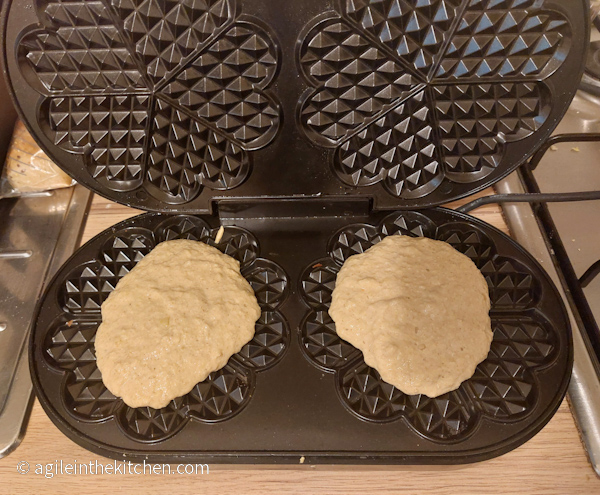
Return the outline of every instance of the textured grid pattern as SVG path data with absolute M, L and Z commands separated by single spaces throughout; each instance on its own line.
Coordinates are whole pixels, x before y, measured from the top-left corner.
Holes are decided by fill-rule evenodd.
M 445 182 L 447 191 L 454 189 L 451 183 L 470 184 L 485 179 L 503 166 L 507 144 L 522 140 L 539 130 L 546 120 L 552 105 L 548 89 L 543 80 L 560 67 L 568 53 L 571 26 L 563 14 L 544 8 L 544 1 L 526 0 L 344 0 L 339 14 L 326 20 L 315 19 L 300 42 L 299 59 L 307 81 L 313 87 L 301 107 L 301 123 L 309 138 L 321 146 L 333 148 L 334 171 L 340 180 L 356 188 L 380 183 L 394 197 L 413 202 L 429 196 Z M 371 60 L 370 65 L 357 63 L 363 58 Z M 366 80 L 373 89 L 363 88 Z
M 224 368 L 210 374 L 206 380 L 197 384 L 185 397 L 187 403 L 189 416 L 208 421 L 221 421 L 227 419 L 238 412 L 249 401 L 252 388 L 253 376 L 245 369 L 228 363 Z
M 339 177 L 345 182 L 355 185 L 367 185 L 383 181 L 386 187 L 399 197 L 420 197 L 435 189 L 443 177 L 443 173 L 437 148 L 433 142 L 433 130 L 429 114 L 430 110 L 424 101 L 424 92 L 421 92 L 394 109 L 347 141 L 337 150 L 335 162 Z
M 483 178 L 497 168 L 503 156 L 501 143 L 505 140 L 521 139 L 535 132 L 546 121 L 541 109 L 548 97 L 539 85 L 520 83 L 442 86 L 434 87 L 435 108 L 441 139 L 441 150 L 446 168 L 446 177 L 462 182 Z
M 425 214 L 414 212 L 391 214 L 376 225 L 360 224 L 350 225 L 334 235 L 330 241 L 328 251 L 330 257 L 312 263 L 301 276 L 301 297 L 310 309 L 299 328 L 301 347 L 308 360 L 320 369 L 335 373 L 339 396 L 350 412 L 363 419 L 376 422 L 394 421 L 404 417 L 415 430 L 430 439 L 453 440 L 470 433 L 482 415 L 507 420 L 516 419 L 530 413 L 534 409 L 537 399 L 535 369 L 551 364 L 557 351 L 557 333 L 543 317 L 523 312 L 539 303 L 540 289 L 531 272 L 517 261 L 497 254 L 497 248 L 486 234 L 472 224 L 456 221 L 438 226 Z M 488 358 L 478 366 L 474 376 L 463 383 L 458 390 L 433 398 L 422 395 L 407 396 L 381 379 L 377 371 L 365 364 L 359 351 L 336 335 L 334 323 L 328 314 L 337 271 L 348 257 L 365 251 L 387 235 L 423 235 L 445 241 L 473 260 L 488 281 L 492 306 L 491 312 L 494 337 Z
M 263 311 L 260 318 L 257 322 L 255 336 L 249 343 L 248 342 L 236 356 L 247 366 L 254 369 L 265 369 L 278 362 L 289 345 L 290 334 L 287 322 L 281 313 L 274 311 Z
M 39 92 L 54 96 L 44 100 L 38 117 L 41 128 L 59 148 L 81 156 L 89 175 L 77 178 L 89 187 L 118 192 L 138 191 L 133 197 L 143 202 L 148 198 L 171 205 L 187 204 L 197 198 L 205 187 L 212 190 L 227 190 L 241 185 L 251 172 L 248 152 L 267 146 L 276 136 L 281 120 L 280 105 L 266 89 L 273 81 L 279 65 L 279 49 L 276 41 L 260 20 L 245 16 L 243 20 L 235 20 L 238 13 L 231 0 L 109 0 L 105 1 L 37 0 L 41 25 L 25 28 L 18 50 L 19 66 L 28 83 Z M 77 160 L 69 165 L 76 176 L 80 166 Z
M 112 23 L 106 7 L 100 1 L 81 1 L 75 2 L 62 1 L 49 3 L 46 7 L 45 15 L 50 25 L 54 27 L 55 31 L 35 31 L 26 35 L 18 46 L 22 57 L 26 59 L 30 67 L 37 75 L 42 86 L 48 91 L 122 90 L 141 89 L 145 87 L 140 74 L 119 32 Z
M 329 315 L 327 309 L 310 312 L 305 318 L 301 326 L 301 342 L 302 348 L 305 354 L 314 364 L 328 371 L 339 369 L 349 362 L 353 361 L 361 354 L 358 350 L 338 336 L 335 330 L 335 324 Z
M 557 345 L 556 338 L 549 324 L 539 317 L 535 320 L 528 317 L 520 318 L 495 318 L 493 322 L 494 338 L 488 360 L 477 369 L 475 374 L 468 384 L 476 400 L 476 405 L 487 414 L 495 418 L 511 418 L 528 412 L 534 405 L 536 397 L 530 370 L 551 361 Z
M 126 275 L 154 246 L 152 233 L 143 229 L 130 229 L 114 236 L 107 243 L 101 252 L 98 260 L 94 260 L 75 269 L 65 282 L 61 298 L 61 306 L 67 311 L 78 313 L 99 312 L 101 305 L 114 289 L 119 279 Z
M 345 0 L 345 12 L 349 18 L 355 22 L 363 29 L 391 49 L 404 62 L 411 68 L 426 77 L 434 62 L 439 58 L 439 53 L 451 27 L 462 0 L 431 0 L 421 1 L 399 0 Z
M 248 171 L 248 158 L 246 152 L 223 136 L 191 118 L 184 112 L 158 99 L 153 120 L 150 157 L 147 174 L 148 183 L 158 189 L 167 202 L 189 202 L 199 194 L 203 185 L 216 189 L 228 189 L 236 186 L 245 179 Z
M 99 421 L 115 417 L 122 431 L 132 439 L 147 442 L 163 440 L 177 433 L 191 417 L 206 422 L 223 421 L 242 411 L 249 401 L 256 382 L 255 373 L 274 366 L 284 355 L 290 343 L 289 325 L 278 309 L 284 302 L 288 292 L 288 277 L 280 266 L 269 260 L 258 258 L 259 250 L 258 241 L 252 233 L 238 227 L 227 227 L 219 245 L 213 242 L 219 228 L 211 228 L 203 218 L 192 216 L 172 216 L 165 219 L 161 215 L 148 216 L 151 220 L 146 227 L 130 227 L 106 234 L 106 238 L 95 259 L 73 268 L 66 278 L 59 293 L 59 303 L 64 311 L 58 322 L 47 330 L 45 341 L 45 357 L 51 366 L 65 372 L 62 383 L 62 398 L 67 411 L 79 419 L 86 421 Z M 253 339 L 236 354 L 223 369 L 211 373 L 206 380 L 198 384 L 186 395 L 173 400 L 167 407 L 157 410 L 146 407 L 134 409 L 128 407 L 104 387 L 95 359 L 94 340 L 97 328 L 101 321 L 100 306 L 117 284 L 155 245 L 155 238 L 159 241 L 176 239 L 190 239 L 211 244 L 240 261 L 243 274 L 254 289 L 262 310 Z
M 257 258 L 259 251 L 258 241 L 255 236 L 246 230 L 239 227 L 225 227 L 221 242 L 215 246 L 224 253 L 239 261 L 243 270 L 251 270 L 247 267 Z M 284 272 L 279 267 L 278 271 Z
M 55 134 L 55 144 L 71 149 L 88 151 L 87 158 L 89 173 L 98 180 L 103 179 L 117 187 L 135 188 L 141 182 L 144 157 L 144 146 L 148 116 L 149 96 L 123 96 L 65 97 L 51 99 L 48 111 L 51 127 Z
M 367 224 L 355 224 L 344 229 L 333 237 L 330 241 L 329 246 L 329 254 L 338 264 L 342 265 L 347 258 L 353 255 L 362 253 L 374 245 L 382 239 L 382 234 L 378 228 Z
M 488 260 L 480 269 L 486 280 L 490 289 L 490 298 L 495 308 L 513 308 L 525 309 L 536 304 L 540 296 L 540 290 L 537 283 L 531 273 L 526 268 L 519 266 L 518 262 L 501 257 L 497 257 L 494 259 Z
M 244 23 L 237 23 L 207 49 L 165 89 L 165 93 L 177 100 L 180 105 L 196 112 L 198 116 L 215 126 L 229 136 L 250 147 L 258 147 L 270 141 L 277 130 L 280 110 L 277 104 L 259 89 L 268 85 L 274 75 L 277 65 L 277 56 L 273 40 L 257 26 Z
M 447 225 L 438 229 L 437 239 L 451 244 L 456 250 L 469 257 L 480 270 L 492 257 L 495 253 L 495 249 L 488 237 L 471 226 L 465 223 L 457 223 L 451 225 Z
M 484 276 L 489 286 L 492 310 L 511 310 L 517 312 L 538 305 L 541 295 L 539 283 L 528 269 L 515 260 L 498 255 L 490 240 L 485 234 L 466 223 L 457 222 L 440 227 L 438 231 L 437 238 L 448 243 L 467 256 L 474 262 Z
M 228 0 L 111 0 L 116 12 L 123 21 L 124 30 L 135 44 L 136 53 L 140 56 L 149 76 L 158 82 L 168 73 L 178 67 L 183 59 L 192 54 L 219 28 L 226 24 L 232 18 Z
M 100 255 L 100 259 L 104 266 L 106 267 L 120 279 L 124 276 L 142 259 L 152 250 L 155 244 L 153 234 L 150 230 L 132 228 L 120 235 L 116 235 L 107 242 Z
M 384 422 L 396 420 L 404 415 L 416 430 L 430 438 L 441 439 L 447 439 L 454 438 L 472 427 L 474 416 L 470 411 L 469 405 L 461 396 L 460 392 L 454 391 L 433 399 L 423 395 L 407 396 L 391 385 L 383 381 L 377 371 L 362 362 L 355 367 L 345 370 L 344 374 L 338 374 L 338 382 L 346 404 L 355 414 L 371 421 Z
M 155 441 L 162 440 L 171 436 L 176 433 L 184 426 L 187 421 L 185 403 L 182 398 L 177 398 L 161 409 L 154 409 L 147 407 L 134 409 L 126 407 L 122 407 L 117 413 L 117 422 L 126 434 L 135 440 L 144 441 Z
M 379 227 L 383 236 L 394 235 L 407 235 L 413 237 L 435 237 L 437 229 L 436 225 L 427 215 L 413 211 L 407 211 L 400 215 L 393 213 L 381 221 Z
M 94 339 L 97 328 L 99 322 L 82 322 L 70 320 L 60 323 L 49 335 L 49 340 L 46 344 L 46 351 L 49 358 L 59 368 L 70 372 L 67 379 L 64 383 L 63 394 L 68 410 L 78 418 L 87 421 L 92 421 L 104 418 L 114 413 L 120 405 L 120 401 L 105 388 L 95 362 Z
M 318 309 L 324 307 L 328 307 L 331 302 L 331 295 L 334 289 L 339 266 L 330 258 L 326 258 L 316 262 L 306 269 L 304 273 L 301 277 L 301 291 L 304 301 L 312 307 Z
M 210 227 L 205 221 L 198 217 L 184 215 L 179 216 L 171 216 L 157 227 L 156 231 L 159 241 L 165 241 L 177 239 L 183 239 L 199 241 L 208 239 L 211 235 L 211 231 Z
M 370 419 L 385 420 L 393 419 L 406 410 L 406 403 L 408 397 L 394 387 L 381 380 L 378 373 L 362 362 L 358 366 L 345 375 L 338 375 L 345 403 L 355 412 Z
M 368 39 L 357 30 L 344 22 L 333 20 L 326 20 L 307 36 L 300 55 L 302 67 L 306 75 L 322 88 L 311 95 L 303 105 L 302 117 L 308 128 L 315 136 L 324 138 L 331 143 L 336 143 L 362 124 L 365 120 L 377 114 L 387 105 L 407 94 L 415 82 L 412 76 L 404 71 L 401 66 L 391 60 L 379 49 L 372 46 Z
M 288 285 L 287 276 L 281 267 L 274 263 L 266 260 L 260 260 L 255 263 L 249 268 L 244 270 L 243 274 L 253 288 L 257 299 L 262 308 L 274 309 L 280 305 L 282 301 L 286 298 Z
M 114 289 L 118 281 L 118 276 L 109 269 L 98 262 L 95 261 L 82 266 L 75 268 L 71 275 L 65 280 L 62 299 L 64 300 L 63 307 L 65 311 L 69 311 L 74 313 L 85 312 L 95 312 L 99 313 L 101 304 L 105 301 L 108 296 Z
M 468 434 L 475 424 L 477 417 L 469 411 L 469 401 L 462 399 L 460 391 L 455 391 L 433 399 L 423 395 L 413 396 L 408 396 L 408 402 L 410 410 L 407 415 L 415 429 L 429 437 L 439 440 L 453 439 Z
M 449 78 L 458 79 L 466 77 L 486 78 L 491 77 L 501 78 L 515 76 L 528 77 L 537 76 L 545 69 L 556 54 L 568 28 L 567 22 L 560 14 L 552 12 L 536 13 L 536 0 L 471 0 L 436 74 L 436 78 Z

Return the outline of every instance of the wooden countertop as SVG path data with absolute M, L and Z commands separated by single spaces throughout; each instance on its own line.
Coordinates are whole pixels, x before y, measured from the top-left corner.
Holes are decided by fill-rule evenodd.
M 276 493 L 381 493 L 414 492 L 474 494 L 487 493 L 521 494 L 526 493 L 583 494 L 600 493 L 600 483 L 588 462 L 566 400 L 555 416 L 541 432 L 523 446 L 503 456 L 486 462 L 453 468 L 391 467 L 387 468 L 301 465 L 296 467 L 272 468 L 246 466 L 234 467 L 222 465 L 211 465 L 209 475 L 75 475 L 59 474 L 50 479 L 34 474 L 36 464 L 49 464 L 57 461 L 85 463 L 96 461 L 104 463 L 109 461 L 82 448 L 71 441 L 54 426 L 36 400 L 24 440 L 17 450 L 0 461 L 0 478 L 4 492 L 12 493 L 77 492 L 84 494 L 114 492 L 133 490 L 142 493 L 155 493 L 166 490 L 173 493 L 264 493 L 268 491 Z M 95 196 L 83 237 L 83 243 L 102 230 L 139 212 Z M 476 211 L 475 215 L 507 232 L 499 207 L 487 206 Z M 18 474 L 16 468 L 19 461 L 27 461 L 32 469 L 27 475 Z M 465 201 L 450 204 L 454 208 Z M 491 194 L 490 189 L 481 194 Z

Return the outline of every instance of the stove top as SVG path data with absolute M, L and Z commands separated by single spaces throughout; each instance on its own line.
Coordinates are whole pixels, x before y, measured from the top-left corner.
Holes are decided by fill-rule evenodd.
M 597 141 L 585 142 L 572 141 L 554 145 L 535 169 L 532 174 L 541 192 L 554 193 L 600 190 L 600 139 Z M 581 278 L 600 259 L 600 201 L 584 201 L 586 202 L 548 203 L 548 209 L 577 279 Z M 574 101 L 568 114 L 560 125 L 558 131 L 563 133 L 582 132 L 587 134 L 600 133 L 600 98 L 582 93 Z M 600 321 L 600 278 L 594 278 L 590 276 L 581 288 L 591 311 L 588 333 L 596 354 L 600 360 L 600 333 L 597 326 Z
M 600 98 L 581 90 L 573 101 L 568 112 L 553 136 L 531 160 L 497 186 L 497 193 L 522 196 L 497 197 L 487 198 L 485 202 L 529 199 L 531 205 L 523 202 L 505 203 L 503 207 L 512 235 L 542 263 L 561 291 L 569 310 L 574 334 L 575 362 L 568 396 L 587 452 L 594 468 L 600 476 L 600 353 L 600 277 L 595 276 L 600 272 L 600 199 L 589 200 L 600 196 Z M 547 198 L 533 197 L 531 193 L 559 195 L 547 203 L 533 202 Z M 462 211 L 470 211 L 471 207 L 466 204 Z M 586 201 L 572 201 L 578 197 Z M 475 201 L 473 207 L 482 203 Z

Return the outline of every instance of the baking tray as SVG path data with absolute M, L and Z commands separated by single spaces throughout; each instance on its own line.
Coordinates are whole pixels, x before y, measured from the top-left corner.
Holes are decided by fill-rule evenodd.
M 286 200 L 219 203 L 219 216 L 170 215 L 149 213 L 126 220 L 99 234 L 77 251 L 56 275 L 39 303 L 30 343 L 30 363 L 35 392 L 48 416 L 71 440 L 99 454 L 118 459 L 147 460 L 151 462 L 298 463 L 303 456 L 306 463 L 423 464 L 454 464 L 485 460 L 504 453 L 527 441 L 549 421 L 564 397 L 571 372 L 573 355 L 571 334 L 563 303 L 546 273 L 526 251 L 500 231 L 472 217 L 442 208 L 413 212 L 370 212 L 368 200 Z M 213 245 L 218 226 L 225 225 L 224 238 L 216 247 L 241 261 L 242 271 L 253 287 L 263 311 L 254 339 L 230 360 L 228 364 L 163 409 L 130 408 L 106 391 L 95 363 L 94 336 L 101 319 L 99 307 L 117 283 L 157 242 L 184 237 Z M 407 396 L 381 380 L 377 372 L 366 365 L 359 351 L 339 338 L 327 312 L 339 267 L 348 256 L 364 251 L 386 235 L 430 236 L 447 242 L 473 260 L 489 283 L 494 338 L 489 356 L 459 389 L 434 399 L 421 395 Z
M 588 3 L 584 0 L 306 0 L 286 3 L 278 0 L 88 0 L 21 0 L 4 2 L 2 45 L 11 90 L 22 118 L 47 154 L 76 180 L 96 192 L 120 203 L 152 211 L 199 213 L 212 211 L 213 200 L 230 197 L 348 196 L 373 198 L 375 209 L 415 209 L 440 204 L 474 193 L 498 181 L 526 160 L 551 133 L 567 109 L 582 75 L 589 35 Z

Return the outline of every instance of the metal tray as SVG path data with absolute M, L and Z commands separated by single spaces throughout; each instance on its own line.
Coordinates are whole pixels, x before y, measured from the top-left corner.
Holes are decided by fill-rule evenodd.
M 14 99 L 25 122 L 46 153 L 79 182 L 107 198 L 138 208 L 166 212 L 211 212 L 212 200 L 226 197 L 361 196 L 373 198 L 376 209 L 421 208 L 446 202 L 474 193 L 494 183 L 523 163 L 550 134 L 568 108 L 582 73 L 589 34 L 588 3 L 584 0 L 306 0 L 286 3 L 278 0 L 87 0 L 21 0 L 4 2 L 3 23 L 4 61 Z
M 441 208 L 418 212 L 370 213 L 368 200 L 287 200 L 265 201 L 225 201 L 219 204 L 219 216 L 146 214 L 121 222 L 95 237 L 74 254 L 54 278 L 40 302 L 30 344 L 30 364 L 34 388 L 42 406 L 59 429 L 81 446 L 105 456 L 159 462 L 187 460 L 240 463 L 298 463 L 302 455 L 307 463 L 452 464 L 484 460 L 510 451 L 530 438 L 548 422 L 563 399 L 570 376 L 573 356 L 571 334 L 563 303 L 546 273 L 527 252 L 503 233 L 472 217 Z M 188 238 L 212 244 L 220 224 L 225 226 L 224 238 L 216 247 L 241 261 L 243 275 L 251 282 L 263 310 L 254 339 L 223 368 L 163 409 L 130 408 L 106 391 L 95 363 L 94 336 L 100 320 L 100 305 L 117 283 L 155 244 L 167 239 Z M 458 390 L 433 399 L 421 395 L 407 396 L 381 380 L 376 371 L 366 366 L 359 351 L 338 338 L 327 312 L 338 269 L 348 256 L 364 251 L 386 235 L 424 235 L 448 242 L 473 260 L 483 273 L 490 287 L 494 338 L 489 356 Z

